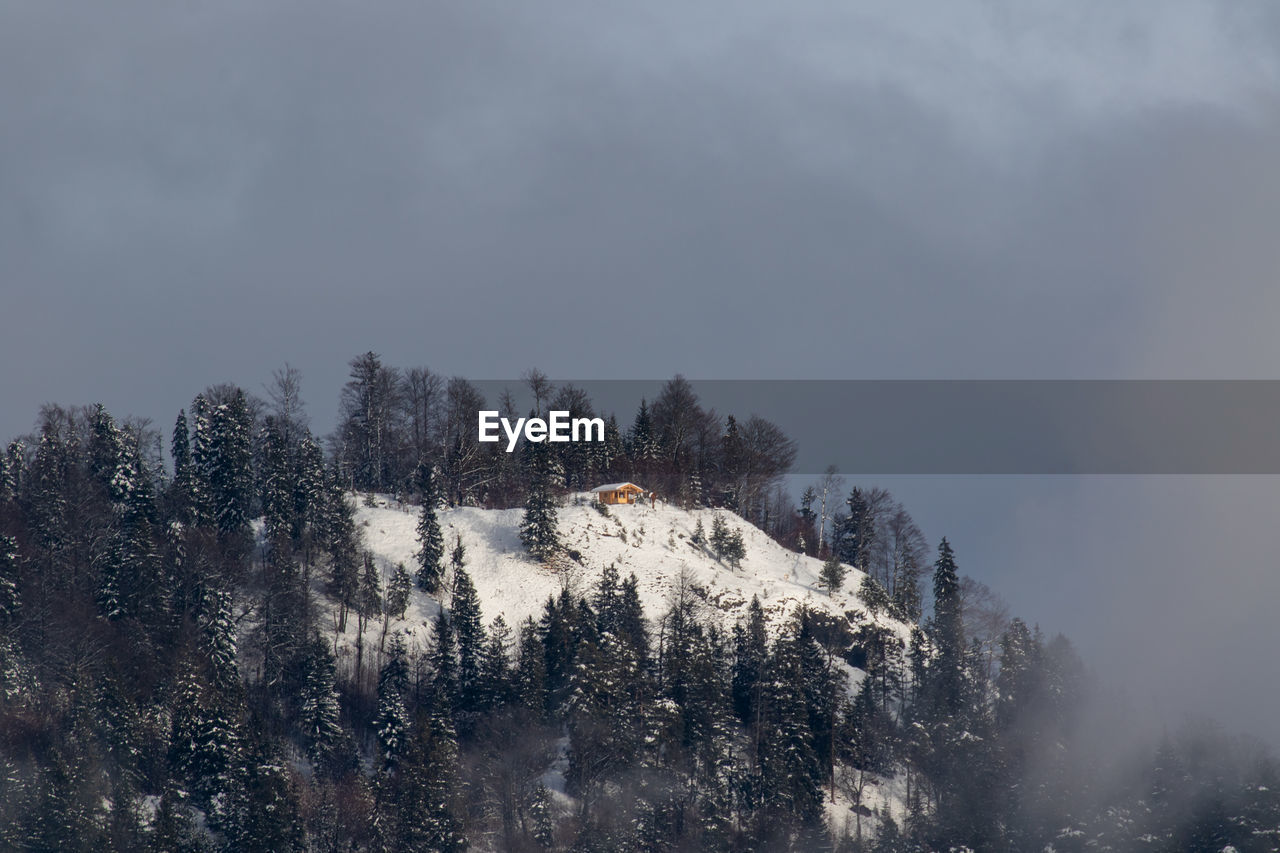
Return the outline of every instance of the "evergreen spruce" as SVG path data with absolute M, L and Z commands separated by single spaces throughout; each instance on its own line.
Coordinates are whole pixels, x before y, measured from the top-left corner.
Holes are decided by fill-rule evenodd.
M 17 620 L 21 604 L 18 582 L 17 560 L 18 554 L 17 542 L 12 537 L 0 535 L 0 635 Z
M 338 754 L 343 738 L 336 685 L 335 662 L 327 644 L 316 634 L 308 644 L 306 649 L 299 707 L 299 726 L 308 755 L 317 766 L 326 769 L 335 769 L 338 763 Z
M 455 587 L 452 602 L 452 625 L 456 635 L 457 643 L 459 705 L 456 709 L 460 715 L 460 722 L 465 721 L 464 733 L 469 733 L 477 706 L 480 689 L 480 670 L 485 638 L 481 615 L 479 598 L 467 572 L 459 565 L 455 570 Z
M 403 563 L 397 563 L 391 578 L 388 583 L 386 597 L 386 609 L 388 614 L 394 618 L 403 619 L 411 596 L 413 581 Z
M 416 473 L 416 479 L 422 502 L 422 507 L 417 529 L 419 548 L 418 555 L 417 585 L 426 592 L 434 594 L 438 589 L 443 573 L 443 561 L 444 548 L 443 539 L 436 512 L 439 496 L 435 474 L 429 465 L 421 462 Z
M 529 444 L 531 458 L 528 491 L 523 519 L 520 526 L 520 541 L 534 558 L 544 562 L 550 559 L 559 549 L 558 519 L 554 491 L 557 487 L 558 480 L 555 460 L 544 444 Z
M 847 574 L 847 570 L 834 553 L 824 562 L 820 572 L 820 582 L 830 595 L 842 588 Z
M 409 678 L 407 655 L 402 634 L 397 632 L 392 635 L 387 660 L 380 672 L 377 691 L 378 705 L 374 728 L 384 769 L 395 769 L 406 755 L 412 730 L 407 701 Z

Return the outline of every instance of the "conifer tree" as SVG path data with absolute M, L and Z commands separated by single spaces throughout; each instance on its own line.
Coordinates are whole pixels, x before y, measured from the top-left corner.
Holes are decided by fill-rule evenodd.
M 378 685 L 378 708 L 374 726 L 384 769 L 394 770 L 405 756 L 411 734 L 411 720 L 407 704 L 408 684 L 408 662 L 403 636 L 398 631 L 391 636 L 387 660 L 381 670 Z
M 251 442 L 252 421 L 244 391 L 236 387 L 232 393 L 230 401 L 216 405 L 210 414 L 211 468 L 208 473 L 215 525 L 221 533 L 243 533 L 248 524 L 253 493 L 253 480 Z
M 303 673 L 299 711 L 299 725 L 308 756 L 317 766 L 329 769 L 335 768 L 338 750 L 343 738 L 336 684 L 335 662 L 329 647 L 318 635 L 314 635 L 307 645 L 303 662 Z
M 438 590 L 443 573 L 444 544 L 436 512 L 439 496 L 435 474 L 432 468 L 424 462 L 419 464 L 416 474 L 417 485 L 421 495 L 422 507 L 417 529 L 419 548 L 418 555 L 417 582 L 420 589 L 433 594 Z
M 308 431 L 300 441 L 297 454 L 297 472 L 294 479 L 293 516 L 296 527 L 292 532 L 295 541 L 304 544 L 304 564 L 309 567 L 311 559 L 311 544 L 323 540 L 325 508 L 325 477 L 323 452 Z
M 174 425 L 170 447 L 174 468 L 174 477 L 169 489 L 170 502 L 176 519 L 183 523 L 191 523 L 194 481 L 192 454 L 185 408 L 179 412 Z
M 824 562 L 820 572 L 820 583 L 827 591 L 829 596 L 842 588 L 847 574 L 847 570 L 834 553 Z
M 458 690 L 459 682 L 455 635 L 451 621 L 442 607 L 433 625 L 433 635 L 434 645 L 432 653 L 434 701 L 448 709 L 451 715 L 458 704 Z
M 484 643 L 484 634 L 479 599 L 468 573 L 459 565 L 455 570 L 455 587 L 452 603 L 452 623 L 457 639 L 459 698 L 457 710 L 461 715 L 460 720 L 465 720 L 464 734 L 469 733 L 473 713 L 476 709 L 478 693 L 480 686 L 480 666 Z
M 294 468 L 284 436 L 273 417 L 268 417 L 262 431 L 262 474 L 261 499 L 264 522 L 268 539 L 273 540 L 280 536 L 291 537 L 295 528 L 294 519 L 296 482 Z
M 411 595 L 413 581 L 403 563 L 397 563 L 387 587 L 386 604 L 387 613 L 391 616 L 400 619 L 404 618 Z
M 520 527 L 521 541 L 532 557 L 540 561 L 548 561 L 559 549 L 558 518 L 554 493 L 558 482 L 556 461 L 545 444 L 528 444 L 531 462 L 530 462 L 529 485 L 524 514 Z
M 546 667 L 547 653 L 539 634 L 538 626 L 534 623 L 532 617 L 527 617 L 520 627 L 518 639 L 517 661 L 514 676 L 514 689 L 516 701 L 539 719 L 546 713 L 548 701 L 547 690 L 547 672 Z
M 732 693 L 733 705 L 739 719 L 758 735 L 759 721 L 761 713 L 760 686 L 768 656 L 767 637 L 764 613 L 758 597 L 753 595 L 745 621 L 734 628 L 734 662 L 732 680 Z
M 359 587 L 359 560 L 357 532 L 354 517 L 354 509 L 338 484 L 335 471 L 326 478 L 325 547 L 330 560 L 329 594 L 339 602 L 339 632 L 345 631 L 348 612 L 355 605 Z
M 937 651 L 937 661 L 935 667 L 938 698 L 945 712 L 952 715 L 959 711 L 961 702 L 961 675 L 964 647 L 958 574 L 952 548 L 944 536 L 939 546 L 934 575 L 934 601 L 933 638 Z
M 0 534 L 0 635 L 15 622 L 19 614 L 21 602 L 18 584 L 17 558 L 18 554 L 17 542 L 11 537 Z
M 511 630 L 500 613 L 492 622 L 488 632 L 488 640 L 481 655 L 477 704 L 480 711 L 486 712 L 505 705 L 512 697 L 512 677 L 509 650 L 511 643 Z

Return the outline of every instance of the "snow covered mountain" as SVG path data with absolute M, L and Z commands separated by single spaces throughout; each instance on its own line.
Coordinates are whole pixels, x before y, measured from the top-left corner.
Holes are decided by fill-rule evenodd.
M 686 510 L 663 503 L 609 506 L 603 513 L 590 494 L 577 494 L 558 509 L 558 528 L 564 552 L 549 565 L 533 561 L 519 540 L 523 509 L 493 510 L 465 507 L 438 510 L 447 555 L 459 540 L 465 548 L 465 567 L 477 590 L 486 624 L 499 615 L 513 628 L 530 616 L 537 622 L 549 597 L 557 596 L 566 588 L 575 595 L 590 596 L 606 566 L 615 566 L 623 579 L 634 572 L 646 618 L 654 628 L 681 583 L 703 602 L 703 615 L 727 631 L 745 614 L 753 596 L 758 596 L 772 632 L 779 632 L 799 605 L 849 621 L 851 628 L 874 622 L 906 643 L 913 627 L 882 612 L 871 613 L 857 593 L 865 574 L 850 568 L 842 589 L 830 594 L 818 584 L 822 561 L 788 550 L 730 511 L 708 509 Z M 338 667 L 350 676 L 360 656 L 366 679 L 376 674 L 390 632 L 403 632 L 411 652 L 431 649 L 432 625 L 442 605 L 448 609 L 453 574 L 448 570 L 438 597 L 414 588 L 405 617 L 368 625 L 364 637 L 357 639 L 357 621 L 351 618 L 337 642 Z M 385 583 L 399 563 L 413 574 L 419 547 L 416 530 L 421 507 L 383 495 L 354 495 L 356 525 Z M 902 780 L 866 774 L 861 798 L 864 808 L 901 819 L 905 809 Z M 708 536 L 717 517 L 741 534 L 746 553 L 736 566 L 717 558 L 709 545 L 694 542 L 699 525 Z M 823 803 L 833 832 L 851 832 L 855 818 L 847 795 Z M 563 754 L 543 778 L 567 814 L 573 801 L 564 794 Z M 865 672 L 847 666 L 847 688 L 856 694 Z
M 574 594 L 589 594 L 606 566 L 614 565 L 623 579 L 634 571 L 647 617 L 653 621 L 663 613 L 674 588 L 683 580 L 727 629 L 742 616 L 753 596 L 758 596 L 772 626 L 778 627 L 799 604 L 840 617 L 856 611 L 862 621 L 876 621 L 907 639 L 911 627 L 884 614 L 870 615 L 856 593 L 864 574 L 851 568 L 842 591 L 829 595 L 818 583 L 822 561 L 783 548 L 760 530 L 728 511 L 707 509 L 685 510 L 664 503 L 608 506 L 607 516 L 597 509 L 589 495 L 573 495 L 558 511 L 561 542 L 566 553 L 549 566 L 531 560 L 518 538 L 522 509 L 493 510 L 465 507 L 438 510 L 447 550 L 459 537 L 466 550 L 465 567 L 478 591 L 486 623 L 500 614 L 513 627 L 531 615 L 536 621 L 548 598 L 567 588 Z M 413 572 L 417 549 L 416 526 L 420 508 L 381 495 L 357 498 L 356 522 L 385 579 L 399 562 Z M 693 543 L 698 522 L 709 532 L 717 515 L 742 534 L 747 553 L 736 567 L 721 560 L 707 546 Z M 415 589 L 404 620 L 393 620 L 390 630 L 401 630 L 424 644 L 441 601 Z

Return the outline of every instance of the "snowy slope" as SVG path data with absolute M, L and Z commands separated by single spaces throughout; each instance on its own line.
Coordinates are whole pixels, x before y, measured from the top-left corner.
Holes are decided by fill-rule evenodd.
M 567 586 L 573 593 L 590 594 L 605 566 L 614 565 L 623 579 L 634 571 L 647 617 L 654 621 L 666 610 L 672 589 L 683 576 L 726 629 L 742 616 L 753 595 L 758 595 L 772 626 L 778 626 L 801 603 L 836 615 L 865 610 L 856 593 L 863 574 L 851 569 L 843 591 L 830 596 L 817 585 L 821 561 L 787 550 L 733 513 L 707 509 L 688 511 L 663 504 L 610 506 L 608 517 L 601 514 L 580 494 L 559 509 L 559 527 L 563 548 L 578 557 L 562 556 L 552 565 L 538 564 L 525 553 L 517 534 L 523 510 L 441 509 L 438 515 L 448 553 L 458 535 L 466 549 L 466 568 L 478 591 L 486 623 L 501 614 L 512 628 L 531 615 L 536 621 L 547 599 Z M 413 571 L 418 547 L 415 530 L 420 509 L 376 495 L 370 499 L 358 497 L 356 519 L 365 547 L 372 551 L 386 578 L 397 562 Z M 708 534 L 717 513 L 743 534 L 747 555 L 736 568 L 719 561 L 708 548 L 694 545 L 690 540 L 699 519 Z M 391 630 L 406 630 L 416 637 L 433 619 L 440 605 L 434 598 L 416 590 L 404 623 L 393 622 Z M 909 627 L 882 616 L 883 624 L 906 637 Z
M 706 509 L 688 511 L 664 504 L 610 506 L 606 517 L 593 506 L 593 495 L 573 495 L 558 511 L 560 542 L 572 556 L 561 556 L 550 566 L 529 558 L 518 538 L 523 509 L 492 510 L 464 507 L 438 510 L 447 558 L 459 536 L 466 549 L 465 566 L 477 589 L 486 625 L 500 614 L 514 630 L 527 616 L 537 621 L 548 598 L 566 589 L 589 597 L 605 566 L 614 565 L 623 579 L 635 572 L 645 614 L 652 625 L 666 611 L 673 589 L 683 578 L 703 603 L 703 616 L 718 620 L 726 631 L 744 615 L 753 595 L 759 597 L 772 630 L 778 631 L 799 604 L 840 617 L 856 610 L 859 620 L 877 622 L 906 641 L 912 628 L 885 615 L 871 616 L 856 593 L 864 574 L 850 568 L 843 590 L 830 596 L 817 584 L 822 561 L 789 551 L 731 512 Z M 419 507 L 381 495 L 354 495 L 357 528 L 386 582 L 398 562 L 414 573 Z M 365 677 L 373 677 L 381 664 L 387 636 L 394 631 L 405 632 L 410 651 L 430 649 L 432 623 L 442 604 L 449 607 L 448 592 L 432 597 L 415 588 L 405 618 L 369 624 L 362 642 Z M 708 536 L 717 513 L 742 534 L 747 553 L 737 568 L 723 563 L 706 546 L 698 547 L 690 541 L 699 519 Z M 863 804 L 902 818 L 904 801 L 901 779 L 868 776 Z M 334 638 L 339 665 L 349 676 L 356 659 L 356 619 L 351 618 L 344 635 Z M 833 829 L 853 824 L 850 804 L 843 795 L 825 805 Z M 855 693 L 865 673 L 849 668 L 848 688 Z M 447 571 L 442 588 L 451 588 L 452 573 Z

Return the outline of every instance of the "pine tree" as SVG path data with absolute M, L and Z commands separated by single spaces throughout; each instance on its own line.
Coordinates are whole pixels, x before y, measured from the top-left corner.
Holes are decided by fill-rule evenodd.
M 268 417 L 261 436 L 262 452 L 262 473 L 261 500 L 267 539 L 273 540 L 280 536 L 291 536 L 295 528 L 294 520 L 296 483 L 294 477 L 294 469 L 285 439 L 274 418 Z
M 945 536 L 939 546 L 934 575 L 934 600 L 933 639 L 938 652 L 935 667 L 938 698 L 947 714 L 953 715 L 959 711 L 961 702 L 961 675 L 964 647 L 958 574 L 953 552 Z
M 377 616 L 382 612 L 383 604 L 380 576 L 372 551 L 365 551 L 362 562 L 363 568 L 360 579 L 356 604 L 361 626 L 359 631 L 362 633 L 366 621 Z
M 824 563 L 820 571 L 820 583 L 827 591 L 829 596 L 842 588 L 847 574 L 846 567 L 841 563 L 836 555 L 832 554 Z
M 871 539 L 874 535 L 873 524 L 870 507 L 861 489 L 854 487 L 846 501 L 849 511 L 848 515 L 839 516 L 833 521 L 832 540 L 832 551 L 845 563 L 866 573 L 869 564 Z
M 821 812 L 821 769 L 815 749 L 807 691 L 796 687 L 805 684 L 804 642 L 798 623 L 793 623 L 775 645 L 768 664 L 769 673 L 764 682 L 762 694 L 765 723 L 757 749 L 762 796 L 766 805 L 766 819 L 780 826 L 801 826 L 816 822 Z
M 191 470 L 190 511 L 193 525 L 213 526 L 216 500 L 214 489 L 215 469 L 217 462 L 211 410 L 207 399 L 202 393 L 194 398 L 192 405 Z
M 657 440 L 653 433 L 653 426 L 649 408 L 646 400 L 642 399 L 635 419 L 629 432 L 627 444 L 631 461 L 637 472 L 642 476 L 648 472 L 651 464 L 658 456 Z
M 185 409 L 179 412 L 174 425 L 170 447 L 174 468 L 174 477 L 169 489 L 170 502 L 177 520 L 183 523 L 190 523 L 193 497 L 193 466 L 187 418 Z
M 733 567 L 738 567 L 745 556 L 745 543 L 740 529 L 730 529 L 722 515 L 718 513 L 713 517 L 712 532 L 709 541 L 717 557 Z
M 760 687 L 768 655 L 766 626 L 763 609 L 757 596 L 753 596 L 744 622 L 734 628 L 734 662 L 732 680 L 732 693 L 733 705 L 739 719 L 758 734 L 758 721 L 761 713 L 760 698 Z
M 426 808 L 421 815 L 423 830 L 427 849 L 441 853 L 460 853 L 468 847 L 462 825 L 453 806 L 459 789 L 458 768 L 458 740 L 450 719 L 448 708 L 437 693 L 437 702 L 433 704 L 425 726 L 424 761 Z
M 546 650 L 539 635 L 538 627 L 529 616 L 521 625 L 519 631 L 516 669 L 514 675 L 515 700 L 537 718 L 541 718 L 546 712 L 548 700 L 547 689 Z
M 397 767 L 406 753 L 411 732 L 411 721 L 406 700 L 408 692 L 408 665 L 403 636 L 398 631 L 392 635 L 387 660 L 381 670 L 378 685 L 378 708 L 374 726 L 384 769 L 393 769 Z
M 386 602 L 387 613 L 391 616 L 400 619 L 404 618 L 411 595 L 413 581 L 403 563 L 397 563 L 395 569 L 387 587 Z
M 304 672 L 302 682 L 298 722 L 308 755 L 318 767 L 335 768 L 339 746 L 343 740 L 337 691 L 335 663 L 327 644 L 316 634 L 307 646 L 303 663 Z
M 244 390 L 237 388 L 232 392 L 230 401 L 215 406 L 209 416 L 210 468 L 207 474 L 211 496 L 214 521 L 219 531 L 225 534 L 243 534 L 248 524 L 253 494 L 253 477 L 251 444 L 252 420 Z
M 0 535 L 0 635 L 15 622 L 19 614 L 21 602 L 19 593 L 17 565 L 18 549 L 16 540 L 8 536 Z
M 551 811 L 552 803 L 550 793 L 543 783 L 539 783 L 535 788 L 529 802 L 530 832 L 535 843 L 540 849 L 547 850 L 551 849 L 554 844 L 554 821 Z
M 247 752 L 247 804 L 245 820 L 237 848 L 250 853 L 300 853 L 307 849 L 299 808 L 298 794 L 286 769 L 283 756 L 278 753 L 278 746 L 256 725 L 250 730 L 256 733 Z
M 433 594 L 438 590 L 443 571 L 444 544 L 436 512 L 439 497 L 435 473 L 429 465 L 421 463 L 417 469 L 416 478 L 422 501 L 422 507 L 417 529 L 419 546 L 417 577 L 418 586 L 425 591 Z
M 540 561 L 548 561 L 559 549 L 558 520 L 554 492 L 557 482 L 556 461 L 544 444 L 530 444 L 530 479 L 524 514 L 520 527 L 520 540 L 532 557 Z
M 294 479 L 293 512 L 296 528 L 293 532 L 294 540 L 304 544 L 304 560 L 309 567 L 311 558 L 310 548 L 313 542 L 322 541 L 325 527 L 325 476 L 323 452 L 308 431 L 300 441 L 297 454 L 297 471 Z
M 512 698 L 512 677 L 509 650 L 511 643 L 511 630 L 500 613 L 492 622 L 488 632 L 488 638 L 480 662 L 479 685 L 477 700 L 477 705 L 480 711 L 487 712 L 506 704 Z
M 452 603 L 452 623 L 457 639 L 459 702 L 456 709 L 465 734 L 469 734 L 477 702 L 480 685 L 480 665 L 485 638 L 478 596 L 467 572 L 459 565 L 455 570 L 455 588 Z
M 458 704 L 458 692 L 459 682 L 455 635 L 451 621 L 445 611 L 441 609 L 433 625 L 434 647 L 432 651 L 434 699 L 436 704 L 448 709 L 451 715 Z
M 354 519 L 354 509 L 337 482 L 336 472 L 331 472 L 326 479 L 325 547 L 330 561 L 329 594 L 340 603 L 338 632 L 345 631 L 348 612 L 355 605 L 359 587 L 358 536 Z

